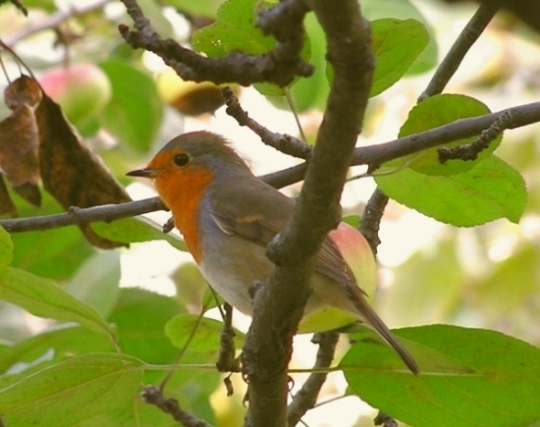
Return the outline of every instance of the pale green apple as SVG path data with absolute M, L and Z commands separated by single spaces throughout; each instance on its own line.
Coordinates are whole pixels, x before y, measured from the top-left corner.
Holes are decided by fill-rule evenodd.
M 99 114 L 111 98 L 112 93 L 111 84 L 108 77 L 98 66 L 87 63 L 78 63 L 66 67 L 51 69 L 42 74 L 39 81 L 45 93 L 61 106 L 64 113 L 70 122 L 78 127 L 83 126 Z

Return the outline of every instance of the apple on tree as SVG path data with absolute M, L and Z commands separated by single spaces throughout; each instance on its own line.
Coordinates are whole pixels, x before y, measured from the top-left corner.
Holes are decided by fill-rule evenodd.
M 83 126 L 99 114 L 111 98 L 112 93 L 111 84 L 108 77 L 98 66 L 87 63 L 79 63 L 64 67 L 51 69 L 42 74 L 39 81 L 45 93 L 61 106 L 64 113 L 72 124 L 78 127 Z

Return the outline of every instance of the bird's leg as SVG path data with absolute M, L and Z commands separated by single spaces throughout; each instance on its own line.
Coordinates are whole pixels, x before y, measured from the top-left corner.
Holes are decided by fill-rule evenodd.
M 221 333 L 220 342 L 220 350 L 216 366 L 219 372 L 241 372 L 239 359 L 235 357 L 235 346 L 234 342 L 235 332 L 232 326 L 232 314 L 233 308 L 228 303 L 224 303 L 224 325 Z M 225 384 L 228 391 L 228 395 L 232 395 L 232 387 L 229 378 L 225 378 Z

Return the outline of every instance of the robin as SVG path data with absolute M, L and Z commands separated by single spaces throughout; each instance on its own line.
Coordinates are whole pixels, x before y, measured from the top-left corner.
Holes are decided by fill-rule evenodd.
M 265 255 L 265 247 L 286 225 L 294 209 L 294 201 L 253 175 L 248 166 L 220 135 L 201 131 L 183 134 L 171 140 L 155 155 L 146 168 L 129 172 L 129 176 L 153 178 L 157 190 L 166 206 L 171 210 L 175 225 L 181 232 L 188 248 L 207 282 L 230 304 L 245 314 L 252 315 L 251 288 L 257 283 L 264 283 L 273 265 Z M 363 244 L 362 252 L 368 256 L 363 262 L 371 272 L 373 283 L 376 279 L 374 258 L 362 234 L 354 228 L 342 223 L 324 241 L 319 253 L 312 282 L 312 293 L 304 310 L 304 316 L 299 329 L 302 333 L 336 329 L 358 320 L 371 326 L 399 355 L 408 368 L 416 375 L 419 371 L 414 359 L 368 304 L 365 293 L 359 287 L 353 271 L 344 258 L 337 243 L 343 239 Z M 321 323 L 317 317 L 326 320 Z

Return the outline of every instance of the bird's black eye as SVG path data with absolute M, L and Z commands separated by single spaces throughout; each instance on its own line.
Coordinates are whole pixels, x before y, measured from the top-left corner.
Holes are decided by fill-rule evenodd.
M 186 154 L 184 153 L 183 153 L 176 155 L 173 159 L 173 161 L 177 166 L 182 167 L 186 166 L 189 162 L 190 161 L 190 157 Z

